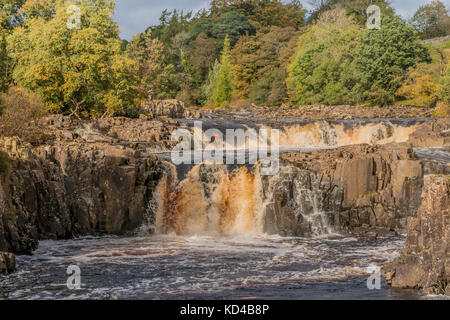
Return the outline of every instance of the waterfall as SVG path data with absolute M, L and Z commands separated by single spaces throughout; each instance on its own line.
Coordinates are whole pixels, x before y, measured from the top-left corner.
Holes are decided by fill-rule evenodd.
M 317 237 L 332 234 L 337 202 L 340 198 L 331 182 L 324 181 L 317 173 L 289 166 L 280 168 L 280 172 L 273 176 L 261 176 L 258 164 L 253 167 L 243 165 L 239 167 L 215 164 L 205 162 L 194 166 L 184 165 L 182 180 L 178 182 L 177 167 L 169 163 L 170 169 L 159 185 L 155 194 L 155 204 L 150 204 L 153 214 L 152 227 L 157 234 L 194 235 L 202 234 L 221 235 L 235 235 L 268 233 L 286 236 L 302 236 Z M 326 148 L 357 144 L 381 144 L 406 141 L 420 121 L 394 123 L 388 120 L 371 122 L 344 121 L 338 122 L 317 121 L 306 123 L 279 123 L 280 137 L 279 145 L 281 149 Z M 245 123 L 234 126 L 241 128 L 263 128 L 270 129 L 270 126 Z M 209 129 L 218 123 L 205 121 L 203 129 Z M 206 145 L 212 141 L 202 140 L 202 146 Z M 221 127 L 217 132 L 225 131 L 226 127 Z M 226 143 L 220 139 L 214 139 L 218 143 Z M 250 140 L 257 135 L 248 135 Z
M 171 177 L 165 177 L 161 182 L 158 188 L 157 195 L 159 205 L 156 218 L 156 233 L 161 234 L 193 235 L 198 234 L 213 234 L 226 235 L 253 234 L 262 233 L 263 229 L 262 221 L 261 180 L 259 172 L 251 173 L 244 165 L 230 173 L 225 165 L 201 164 L 193 167 L 184 180 L 176 184 L 170 183 Z

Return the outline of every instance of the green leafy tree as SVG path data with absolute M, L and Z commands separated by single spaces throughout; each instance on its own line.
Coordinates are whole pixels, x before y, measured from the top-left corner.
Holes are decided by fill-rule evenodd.
M 231 60 L 230 49 L 230 41 L 227 36 L 225 39 L 220 61 L 220 68 L 217 77 L 217 79 L 213 94 L 214 107 L 228 106 L 228 105 L 232 98 L 233 92 L 233 72 Z
M 210 70 L 207 79 L 202 88 L 203 94 L 203 104 L 206 105 L 213 105 L 214 103 L 214 93 L 219 73 L 221 66 L 218 60 L 216 60 L 213 66 Z
M 390 5 L 390 1 L 386 0 L 311 0 L 310 3 L 312 5 L 313 9 L 308 19 L 309 23 L 312 23 L 318 19 L 323 13 L 334 9 L 338 7 L 345 9 L 348 15 L 352 16 L 355 22 L 361 25 L 365 25 L 368 19 L 367 12 L 367 8 L 371 5 L 377 5 L 381 10 L 382 17 L 394 16 L 395 14 L 394 9 Z
M 298 39 L 297 49 L 292 62 L 288 69 L 289 76 L 287 82 L 291 101 L 296 104 L 313 104 L 318 103 L 332 105 L 342 104 L 351 101 L 352 97 L 350 93 L 354 83 L 350 69 L 354 54 L 355 48 L 361 29 L 349 15 L 342 9 L 337 9 L 322 13 L 317 23 L 306 30 Z
M 51 112 L 61 112 L 81 117 L 99 117 L 123 112 L 141 101 L 142 95 L 138 87 L 138 80 L 135 75 L 136 67 L 132 60 L 121 55 L 121 42 L 118 36 L 118 27 L 112 17 L 115 5 L 113 0 L 84 0 L 75 2 L 81 8 L 81 18 L 80 29 L 70 29 L 67 24 L 68 19 L 67 8 L 72 3 L 61 0 L 43 1 L 39 0 L 28 0 L 23 7 L 24 22 L 22 26 L 16 28 L 8 38 L 8 50 L 11 56 L 16 62 L 13 77 L 18 84 L 38 94 Z
M 398 17 L 386 17 L 383 22 L 380 30 L 365 30 L 359 39 L 354 55 L 353 67 L 356 84 L 351 92 L 357 100 L 356 102 L 369 102 L 370 104 L 383 105 L 389 104 L 395 102 L 395 94 L 402 84 L 408 71 L 419 63 L 424 62 L 431 63 L 431 57 L 428 50 L 420 44 L 417 32 Z
M 217 42 L 217 47 L 220 51 L 224 43 L 225 37 L 228 37 L 230 42 L 230 46 L 233 47 L 240 37 L 247 34 L 254 34 L 255 31 L 253 26 L 249 23 L 248 17 L 235 11 L 228 11 L 218 15 L 216 19 L 203 19 L 196 22 L 193 27 L 191 32 L 195 38 L 201 33 L 205 33 L 210 37 L 215 38 Z
M 441 1 L 434 1 L 429 4 L 422 6 L 418 9 L 414 15 L 411 20 L 412 25 L 420 32 L 422 38 L 425 39 L 444 36 L 450 34 L 450 18 L 448 12 L 448 10 L 445 6 Z

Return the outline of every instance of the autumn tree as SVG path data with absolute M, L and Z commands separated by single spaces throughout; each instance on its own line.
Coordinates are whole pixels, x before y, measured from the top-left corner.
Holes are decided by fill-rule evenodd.
M 283 27 L 287 27 L 289 26 L 297 29 L 304 25 L 304 18 L 306 12 L 299 1 L 294 0 L 286 4 L 278 0 L 213 0 L 211 3 L 211 11 L 213 16 L 215 16 L 229 12 L 234 11 L 246 16 L 250 19 L 259 23 L 264 26 L 268 26 L 273 25 Z
M 174 82 L 175 80 L 175 67 L 169 63 L 163 43 L 159 40 L 151 37 L 151 30 L 148 30 L 144 33 L 135 35 L 127 47 L 127 56 L 137 64 L 137 76 L 140 82 L 140 88 L 146 93 L 153 92 L 154 97 L 162 99 L 173 97 L 176 93 L 177 88 Z
M 247 99 L 256 104 L 278 105 L 287 97 L 286 78 L 286 67 L 288 62 L 293 55 L 297 40 L 298 34 L 292 27 L 282 28 L 275 26 L 260 28 L 255 36 L 241 37 L 232 52 L 233 59 L 236 93 L 236 98 L 241 99 Z
M 25 18 L 22 26 L 15 28 L 8 40 L 8 50 L 17 63 L 12 76 L 18 84 L 38 94 L 51 112 L 61 112 L 79 117 L 97 117 L 121 113 L 141 100 L 142 95 L 138 88 L 135 65 L 132 60 L 121 55 L 121 42 L 118 36 L 118 25 L 113 20 L 114 0 L 84 0 L 76 2 L 81 14 L 79 27 L 68 28 L 69 15 L 67 10 L 71 3 L 63 0 L 44 1 L 40 0 L 28 0 L 24 5 L 21 12 Z
M 198 79 L 205 80 L 207 76 L 209 71 L 214 64 L 218 57 L 216 46 L 216 42 L 214 38 L 209 37 L 204 33 L 200 33 L 194 41 L 192 42 L 192 46 L 189 51 L 190 60 L 195 71 Z
M 416 12 L 412 18 L 411 22 L 416 29 L 420 32 L 422 38 L 425 39 L 444 36 L 450 34 L 450 18 L 448 12 L 448 10 L 445 6 L 441 1 L 434 1 L 429 4 L 421 6 Z

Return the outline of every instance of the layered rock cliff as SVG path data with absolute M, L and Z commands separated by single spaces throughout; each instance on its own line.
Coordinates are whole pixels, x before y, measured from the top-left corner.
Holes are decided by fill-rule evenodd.
M 272 203 L 267 210 L 266 219 L 270 219 L 268 230 L 286 235 L 305 235 L 302 227 L 302 219 L 313 211 L 325 213 L 326 220 L 339 231 L 369 236 L 391 232 L 400 232 L 405 231 L 409 220 L 415 216 L 419 207 L 423 183 L 423 175 L 425 162 L 415 159 L 414 152 L 409 145 L 372 146 L 363 145 L 344 147 L 336 149 L 307 152 L 294 152 L 282 154 L 283 168 L 279 176 L 268 178 L 266 190 L 274 189 Z M 446 170 L 447 165 L 437 165 L 432 169 L 438 172 Z
M 443 294 L 450 295 L 450 177 L 441 175 L 430 175 L 425 177 L 425 183 L 422 198 L 422 203 L 418 212 L 417 217 L 412 220 L 409 226 L 407 240 L 403 251 L 401 257 L 385 268 L 385 272 L 387 280 L 393 287 L 402 288 L 415 288 L 420 289 L 426 294 Z
M 139 151 L 118 145 L 98 143 L 88 144 L 55 143 L 51 145 L 32 147 L 17 140 L 6 139 L 3 146 L 10 153 L 9 170 L 2 177 L 0 184 L 0 250 L 23 254 L 31 253 L 36 247 L 39 239 L 66 239 L 76 235 L 99 234 L 123 234 L 131 232 L 141 225 L 156 187 L 165 169 L 163 163 L 155 156 L 148 155 L 142 156 Z

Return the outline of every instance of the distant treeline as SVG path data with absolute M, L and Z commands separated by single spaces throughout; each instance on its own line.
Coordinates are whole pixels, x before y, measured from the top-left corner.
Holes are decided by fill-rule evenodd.
M 0 98 L 5 109 L 13 94 L 37 96 L 47 112 L 62 113 L 84 118 L 126 114 L 128 109 L 142 103 L 150 96 L 155 99 L 177 98 L 187 104 L 217 107 L 260 105 L 275 106 L 283 104 L 328 104 L 386 105 L 400 102 L 417 105 L 432 106 L 439 102 L 449 104 L 450 94 L 449 41 L 422 45 L 421 40 L 449 35 L 450 21 L 447 8 L 439 0 L 420 7 L 410 21 L 404 21 L 386 1 L 358 0 L 316 0 L 312 11 L 308 12 L 298 0 L 283 2 L 276 0 L 212 0 L 209 9 L 186 13 L 175 10 L 162 12 L 159 23 L 138 34 L 130 42 L 119 40 L 119 27 L 112 17 L 115 7 L 114 0 L 83 0 L 70 2 L 65 0 L 3 0 L 0 4 L 0 90 L 6 92 Z M 381 8 L 381 29 L 367 29 L 367 8 L 374 4 Z

